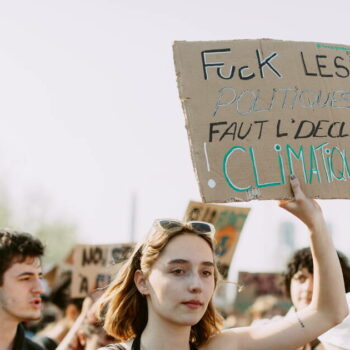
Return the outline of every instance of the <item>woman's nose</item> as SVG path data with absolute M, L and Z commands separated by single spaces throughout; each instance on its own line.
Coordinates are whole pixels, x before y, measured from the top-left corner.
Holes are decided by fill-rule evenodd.
M 198 293 L 202 291 L 202 283 L 201 279 L 199 275 L 195 273 L 193 273 L 190 278 L 189 285 L 189 289 L 191 292 L 192 293 Z

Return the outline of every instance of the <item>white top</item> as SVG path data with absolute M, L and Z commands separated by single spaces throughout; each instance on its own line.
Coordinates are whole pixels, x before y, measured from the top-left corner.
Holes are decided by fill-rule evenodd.
M 343 322 L 328 331 L 317 338 L 326 346 L 327 350 L 328 348 L 331 349 L 335 348 L 331 346 L 333 345 L 345 350 L 350 350 L 350 314 L 343 321 Z M 347 296 L 347 302 L 350 309 L 350 293 L 347 293 L 346 298 Z M 327 347 L 329 343 L 330 347 Z

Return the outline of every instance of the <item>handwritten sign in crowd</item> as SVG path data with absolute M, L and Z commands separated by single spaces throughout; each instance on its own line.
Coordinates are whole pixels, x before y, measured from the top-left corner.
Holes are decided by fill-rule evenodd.
M 74 250 L 71 297 L 76 298 L 84 297 L 95 290 L 106 287 L 118 271 L 122 262 L 126 260 L 133 250 L 134 244 L 132 243 L 125 244 L 116 244 L 94 245 L 85 245 L 81 244 L 76 246 Z
M 230 265 L 235 250 L 244 224 L 250 210 L 249 208 L 235 207 L 220 205 L 211 205 L 199 202 L 190 201 L 185 214 L 185 221 L 205 221 L 213 224 L 216 230 L 215 236 L 216 246 L 216 250 L 215 252 L 218 268 L 224 279 L 227 279 Z
M 207 42 L 175 42 L 173 49 L 180 96 L 183 105 L 193 161 L 202 198 L 206 202 L 245 201 L 255 199 L 284 199 L 291 198 L 289 175 L 294 173 L 298 176 L 307 195 L 320 198 L 350 198 L 350 47 L 344 45 L 262 39 Z

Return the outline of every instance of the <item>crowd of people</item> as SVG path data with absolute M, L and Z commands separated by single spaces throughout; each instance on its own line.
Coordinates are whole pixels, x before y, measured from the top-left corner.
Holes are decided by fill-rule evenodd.
M 220 279 L 215 260 L 214 226 L 208 223 L 196 221 L 185 222 L 169 219 L 160 219 L 155 221 L 147 238 L 139 243 L 131 255 L 121 267 L 116 277 L 105 290 L 93 293 L 82 300 L 72 299 L 65 295 L 58 311 L 53 310 L 54 317 L 45 322 L 45 327 L 38 327 L 38 321 L 42 320 L 43 305 L 53 301 L 43 299 L 44 290 L 41 258 L 44 254 L 44 245 L 30 234 L 5 230 L 0 231 L 0 350 L 27 349 L 90 350 L 103 349 L 136 350 L 187 349 L 220 350 L 232 349 L 243 350 L 269 350 L 350 349 L 350 319 L 348 315 L 350 300 L 350 268 L 346 257 L 335 249 L 320 207 L 316 201 L 305 197 L 297 178 L 291 175 L 291 184 L 295 199 L 280 202 L 280 206 L 302 221 L 309 228 L 310 247 L 297 251 L 287 266 L 284 276 L 286 294 L 291 300 L 292 306 L 286 315 L 259 320 L 273 315 L 273 313 L 255 313 L 251 325 L 244 327 L 224 327 L 223 317 L 215 308 L 213 296 Z M 266 303 L 272 312 L 275 305 L 271 297 Z

